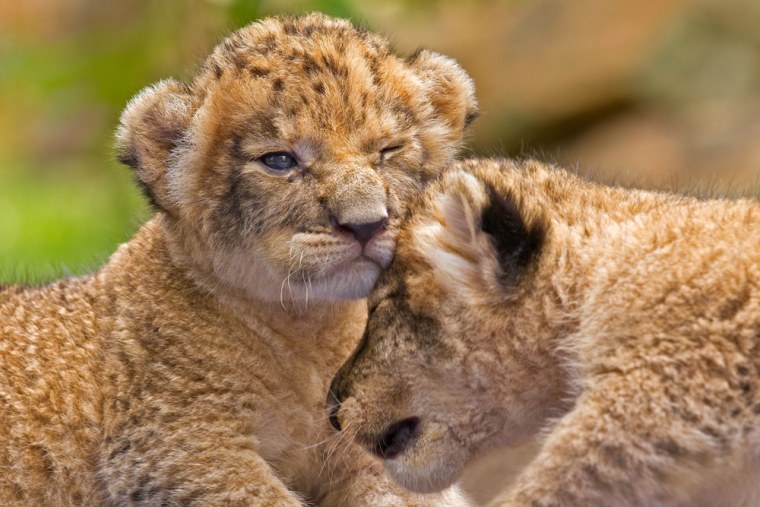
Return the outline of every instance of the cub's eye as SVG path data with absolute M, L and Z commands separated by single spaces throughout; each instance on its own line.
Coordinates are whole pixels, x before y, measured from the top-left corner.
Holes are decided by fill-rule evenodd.
M 396 152 L 400 150 L 403 146 L 399 144 L 400 145 L 393 145 L 383 148 L 380 152 L 382 157 L 384 158 L 391 154 Z
M 297 163 L 294 157 L 289 152 L 275 152 L 262 155 L 259 159 L 262 163 L 271 169 L 278 171 L 284 171 L 295 167 Z

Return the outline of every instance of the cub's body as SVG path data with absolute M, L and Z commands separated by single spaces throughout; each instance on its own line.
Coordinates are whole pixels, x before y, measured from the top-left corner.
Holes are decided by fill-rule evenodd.
M 432 491 L 450 483 L 469 459 L 495 446 L 514 445 L 543 432 L 542 450 L 494 504 L 512 506 L 752 506 L 760 502 L 760 486 L 754 478 L 760 470 L 760 204 L 748 201 L 705 200 L 594 185 L 566 172 L 533 162 L 468 161 L 444 176 L 413 211 L 400 236 L 398 253 L 370 299 L 370 316 L 364 342 L 333 382 L 334 402 L 341 402 L 335 421 L 349 427 L 363 445 L 376 449 L 378 434 L 396 455 L 385 464 L 395 478 L 415 490 Z M 413 437 L 403 439 L 389 430 L 400 421 L 414 421 Z
M 354 449 L 329 440 L 322 401 L 328 386 L 329 372 L 336 370 L 361 332 L 366 312 L 362 301 L 338 303 L 295 318 L 278 304 L 254 308 L 233 299 L 220 299 L 198 288 L 172 261 L 161 230 L 164 224 L 155 219 L 114 255 L 110 263 L 93 276 L 59 282 L 47 288 L 6 288 L 0 295 L 3 372 L 0 435 L 0 497 L 5 505 L 22 505 L 187 504 L 202 497 L 205 505 L 242 504 L 253 497 L 261 504 L 293 503 L 298 496 L 315 503 L 353 478 L 335 470 L 338 464 L 353 463 L 352 476 L 372 472 Z M 277 478 L 277 482 L 262 483 L 262 477 Z M 335 452 L 336 463 L 326 458 Z M 330 503 L 341 504 L 337 496 Z

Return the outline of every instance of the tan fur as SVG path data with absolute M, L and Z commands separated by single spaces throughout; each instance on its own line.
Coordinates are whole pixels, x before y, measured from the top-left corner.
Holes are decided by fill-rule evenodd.
M 434 491 L 454 482 L 466 462 L 494 447 L 514 446 L 541 432 L 545 438 L 538 456 L 492 504 L 503 506 L 754 506 L 760 504 L 760 294 L 760 206 L 756 202 L 705 200 L 596 185 L 537 162 L 467 161 L 450 170 L 413 208 L 410 220 L 403 226 L 396 256 L 370 298 L 370 317 L 363 342 L 332 383 L 334 395 L 342 403 L 336 420 L 368 448 L 395 422 L 416 416 L 421 421 L 403 452 L 386 462 L 386 468 L 405 486 L 420 491 Z M 490 213 L 498 202 L 512 203 L 525 230 L 515 235 L 514 215 L 503 211 L 495 226 Z M 518 248 L 536 231 L 533 257 Z M 498 227 L 511 244 L 498 241 Z
M 0 287 L 0 505 L 249 505 L 466 505 L 456 489 L 428 497 L 406 493 L 385 477 L 380 465 L 328 430 L 323 400 L 329 380 L 359 339 L 367 315 L 363 298 L 393 253 L 397 224 L 409 199 L 453 158 L 476 107 L 471 81 L 454 61 L 426 50 L 406 60 L 394 55 L 382 38 L 335 19 L 316 14 L 298 18 L 268 19 L 236 31 L 215 49 L 189 86 L 168 79 L 143 91 L 126 107 L 117 136 L 121 160 L 134 168 L 135 176 L 156 208 L 156 215 L 95 274 L 42 287 Z M 263 154 L 289 151 L 299 164 L 282 172 L 264 164 Z M 348 225 L 387 221 L 364 245 L 353 238 Z

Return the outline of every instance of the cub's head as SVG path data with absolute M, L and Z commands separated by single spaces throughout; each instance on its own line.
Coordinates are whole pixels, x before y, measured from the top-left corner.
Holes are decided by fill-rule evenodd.
M 328 399 L 332 424 L 353 436 L 366 449 L 384 459 L 388 471 L 407 488 L 425 492 L 439 490 L 454 481 L 468 459 L 495 445 L 515 444 L 536 432 L 553 401 L 562 398 L 563 383 L 549 345 L 545 299 L 551 296 L 549 271 L 555 262 L 552 252 L 552 228 L 543 206 L 546 171 L 536 167 L 519 168 L 505 161 L 471 161 L 459 165 L 428 189 L 423 198 L 412 206 L 409 219 L 402 228 L 395 258 L 370 295 L 370 316 L 362 343 L 334 379 Z
M 398 222 L 412 196 L 454 158 L 476 109 L 472 80 L 453 60 L 425 50 L 405 59 L 394 54 L 384 39 L 341 20 L 314 14 L 303 17 L 266 19 L 238 30 L 214 49 L 190 85 L 167 80 L 144 90 L 127 105 L 116 136 L 121 161 L 134 168 L 137 179 L 187 259 L 212 286 L 229 286 L 258 299 L 303 301 L 309 298 L 363 298 L 392 257 Z

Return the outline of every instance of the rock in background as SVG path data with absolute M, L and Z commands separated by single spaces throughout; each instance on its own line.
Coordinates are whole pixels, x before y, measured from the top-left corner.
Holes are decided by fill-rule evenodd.
M 399 45 L 406 49 L 423 44 L 456 57 L 475 78 L 484 114 L 475 125 L 474 146 L 477 153 L 536 157 L 579 168 L 583 172 L 627 184 L 655 188 L 716 187 L 734 194 L 756 194 L 760 157 L 760 3 L 740 0 L 615 0 L 538 0 L 505 2 L 427 2 L 415 10 L 401 3 L 377 12 L 371 5 L 361 12 L 382 30 L 397 34 Z

